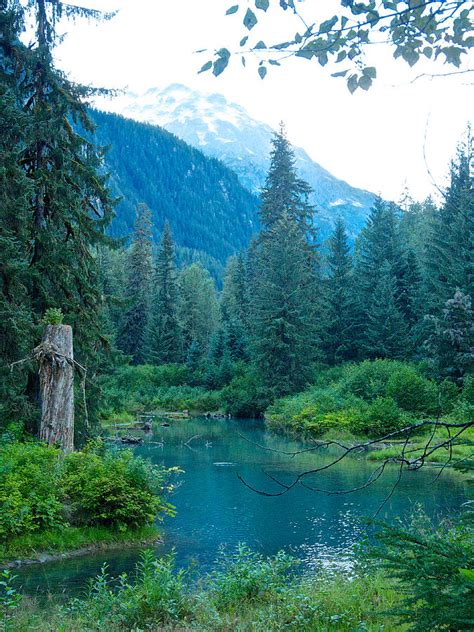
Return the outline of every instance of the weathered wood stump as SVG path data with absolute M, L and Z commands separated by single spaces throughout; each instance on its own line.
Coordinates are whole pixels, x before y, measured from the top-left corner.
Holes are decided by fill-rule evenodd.
M 42 343 L 35 349 L 39 362 L 41 409 L 40 439 L 50 445 L 58 444 L 64 452 L 73 452 L 74 444 L 74 371 L 73 348 L 73 333 L 70 325 L 47 325 L 44 333 Z

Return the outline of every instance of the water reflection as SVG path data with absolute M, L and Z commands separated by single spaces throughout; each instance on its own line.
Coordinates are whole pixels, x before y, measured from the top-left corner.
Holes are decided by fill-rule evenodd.
M 390 470 L 370 488 L 348 495 L 325 495 L 297 486 L 285 495 L 272 498 L 259 495 L 244 486 L 237 477 L 237 472 L 252 486 L 271 492 L 281 489 L 266 474 L 289 484 L 300 471 L 323 465 L 331 459 L 329 452 L 306 453 L 290 458 L 272 450 L 294 451 L 302 446 L 287 438 L 266 433 L 261 423 L 250 420 L 210 420 L 200 418 L 191 420 L 172 420 L 169 427 L 160 427 L 135 449 L 136 453 L 166 466 L 178 465 L 185 470 L 180 485 L 172 499 L 178 510 L 177 517 L 164 522 L 165 544 L 157 546 L 159 551 L 176 550 L 177 562 L 182 566 L 196 560 L 203 571 L 210 568 L 220 547 L 233 549 L 240 541 L 268 555 L 284 548 L 300 558 L 307 573 L 322 567 L 350 567 L 353 545 L 367 532 L 362 517 L 374 515 L 388 494 L 397 476 L 397 469 Z M 427 469 L 416 472 L 406 472 L 396 492 L 384 506 L 378 518 L 389 520 L 398 517 L 406 517 L 418 502 L 428 514 L 437 517 L 457 511 L 466 499 L 464 484 L 458 474 L 447 472 L 436 482 L 436 471 Z M 26 592 L 59 592 L 67 587 L 69 593 L 82 589 L 86 580 L 97 573 L 104 562 L 108 562 L 112 575 L 132 569 L 139 553 L 136 548 L 23 568 L 16 573 Z M 377 465 L 360 456 L 346 459 L 338 466 L 320 473 L 308 482 L 329 490 L 352 488 L 364 483 Z M 256 442 L 271 450 L 259 449 Z

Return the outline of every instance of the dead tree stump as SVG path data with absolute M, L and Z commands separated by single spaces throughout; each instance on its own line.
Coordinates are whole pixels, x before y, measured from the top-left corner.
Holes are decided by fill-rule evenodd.
M 44 333 L 42 342 L 35 350 L 39 363 L 41 410 L 40 439 L 50 445 L 58 444 L 64 452 L 73 452 L 74 444 L 74 371 L 73 348 L 73 333 L 70 325 L 47 325 Z

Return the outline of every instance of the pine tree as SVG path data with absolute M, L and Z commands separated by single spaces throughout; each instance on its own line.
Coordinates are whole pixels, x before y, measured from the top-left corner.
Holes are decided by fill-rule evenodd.
M 125 297 L 127 308 L 121 326 L 117 343 L 121 350 L 132 357 L 132 362 L 138 364 L 145 361 L 146 348 L 145 347 L 150 305 L 150 294 L 152 274 L 152 251 L 151 212 L 145 204 L 140 204 L 137 208 L 133 240 L 128 257 L 128 273 Z
M 174 264 L 174 247 L 168 221 L 164 226 L 163 235 L 156 261 L 153 282 L 153 292 L 150 316 L 148 324 L 146 347 L 146 353 L 148 361 L 155 364 L 172 363 L 179 362 L 182 356 L 181 333 L 179 325 L 177 312 L 178 304 L 178 295 L 177 282 Z
M 457 289 L 454 294 L 453 298 L 447 300 L 441 318 L 434 318 L 435 331 L 427 342 L 428 348 L 437 368 L 438 377 L 447 377 L 461 385 L 465 375 L 473 374 L 474 368 L 474 313 L 470 297 Z
M 421 275 L 418 263 L 412 248 L 406 248 L 402 255 L 398 265 L 396 278 L 397 284 L 396 299 L 397 305 L 410 331 L 413 329 L 420 319 L 422 306 L 422 282 Z
M 247 357 L 249 334 L 249 298 L 244 257 L 240 254 L 236 257 L 230 258 L 227 264 L 220 304 L 222 325 L 224 332 L 226 349 L 233 360 L 243 359 Z
M 183 338 L 183 347 L 186 358 L 190 349 L 193 345 L 198 348 L 202 356 L 206 356 L 211 337 L 219 325 L 219 308 L 216 294 L 215 285 L 208 272 L 198 264 L 194 264 L 181 271 L 179 278 L 179 291 L 178 316 Z
M 456 288 L 471 296 L 474 292 L 474 190 L 471 170 L 472 164 L 472 139 L 469 134 L 465 146 L 459 146 L 456 160 L 452 162 L 450 172 L 450 185 L 445 195 L 445 201 L 434 222 L 433 233 L 428 245 L 427 295 L 429 313 L 439 315 L 446 301 L 451 298 Z
M 363 341 L 363 350 L 365 355 L 372 358 L 381 358 L 400 359 L 409 357 L 411 352 L 407 327 L 402 315 L 397 307 L 396 296 L 396 285 L 390 264 L 385 261 L 378 277 L 377 285 L 372 296 L 370 308 L 367 314 L 368 320 Z
M 0 140 L 9 144 L 9 189 L 16 189 L 18 219 L 13 221 L 11 198 L 0 210 L 2 228 L 7 227 L 6 238 L 1 244 L 0 261 L 9 256 L 3 249 L 15 249 L 15 256 L 6 260 L 13 262 L 19 257 L 24 271 L 21 291 L 28 294 L 28 298 L 8 326 L 10 331 L 23 329 L 26 345 L 31 349 L 37 341 L 38 332 L 30 326 L 38 324 L 47 307 L 60 307 L 75 331 L 75 355 L 80 363 L 87 366 L 91 376 L 103 361 L 103 350 L 108 343 L 104 328 L 104 304 L 96 254 L 98 246 L 109 241 L 104 232 L 111 219 L 113 206 L 102 170 L 102 154 L 94 144 L 76 131 L 80 127 L 88 133 L 94 131 L 88 116 L 85 100 L 90 90 L 72 83 L 53 66 L 53 50 L 56 40 L 55 25 L 64 8 L 59 1 L 34 0 L 24 5 L 14 0 L 2 0 L 0 7 L 2 38 L 0 42 L 2 110 L 2 117 L 10 117 L 10 132 Z M 3 269 L 2 303 L 15 303 L 20 295 L 14 298 L 18 268 Z M 25 23 L 25 13 L 32 18 L 36 36 L 34 44 L 25 47 L 18 37 Z M 37 395 L 36 374 L 31 365 L 25 391 L 31 403 L 35 403 Z M 99 13 L 72 6 L 68 10 L 68 16 L 80 13 L 97 17 Z M 89 413 L 93 414 L 91 403 L 97 401 L 97 392 L 89 385 Z M 75 426 L 80 432 L 80 422 Z
M 281 124 L 279 131 L 272 140 L 273 147 L 270 156 L 270 165 L 265 184 L 261 194 L 260 220 L 265 229 L 271 229 L 274 224 L 286 214 L 300 225 L 312 242 L 315 238 L 313 217 L 314 211 L 308 201 L 311 188 L 306 182 L 298 177 L 296 172 L 294 152 L 287 138 L 283 124 Z
M 334 232 L 329 241 L 329 252 L 327 260 L 328 276 L 326 283 L 327 307 L 326 320 L 327 324 L 324 333 L 323 342 L 328 359 L 331 364 L 356 358 L 356 351 L 354 343 L 356 321 L 354 291 L 354 284 L 352 272 L 352 259 L 345 229 L 344 223 L 340 217 L 337 220 Z
M 289 214 L 283 214 L 273 225 L 261 247 L 259 268 L 255 288 L 253 316 L 253 357 L 266 384 L 277 395 L 284 395 L 302 388 L 309 380 L 315 353 L 314 313 L 312 300 L 313 276 L 309 267 L 306 250 L 307 241 L 300 227 Z

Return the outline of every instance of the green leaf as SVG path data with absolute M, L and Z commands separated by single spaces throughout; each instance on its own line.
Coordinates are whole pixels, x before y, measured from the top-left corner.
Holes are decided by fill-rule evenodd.
M 224 71 L 228 64 L 230 59 L 230 53 L 228 49 L 222 48 L 217 53 L 218 59 L 214 62 L 213 67 L 213 74 L 217 77 Z
M 227 9 L 227 10 L 225 15 L 229 15 L 234 14 L 238 11 L 239 7 L 239 5 L 234 5 Z
M 255 4 L 256 8 L 266 12 L 269 7 L 269 0 L 255 0 Z
M 347 69 L 342 71 L 336 72 L 331 74 L 332 77 L 343 77 L 347 74 L 348 70 Z
M 267 73 L 267 70 L 265 66 L 260 66 L 258 69 L 258 73 L 261 79 L 263 80 L 265 77 Z
M 279 66 L 281 65 L 279 61 L 272 59 L 270 59 L 268 60 L 269 64 Z
M 198 72 L 198 74 L 201 73 L 205 72 L 211 69 L 213 64 L 212 61 L 209 61 L 205 63 Z
M 244 26 L 249 30 L 250 30 L 256 25 L 258 20 L 257 19 L 254 13 L 251 9 L 247 9 L 243 22 Z
M 353 75 L 350 75 L 347 81 L 347 86 L 352 95 L 353 92 L 354 93 L 358 86 L 358 78 L 356 74 L 351 74 Z
M 321 23 L 319 30 L 318 28 L 319 33 L 326 33 L 332 29 L 334 25 L 338 22 L 338 15 L 337 17 L 336 15 L 331 18 Z
M 363 70 L 363 75 L 368 77 L 372 79 L 375 79 L 377 75 L 377 72 L 375 67 L 365 67 Z
M 265 43 L 261 40 L 254 46 L 254 50 L 262 49 L 266 49 L 266 47 Z
M 241 46 L 239 47 L 243 47 L 246 43 L 248 40 L 248 36 L 243 37 L 240 41 L 239 45 Z
M 371 86 L 372 84 L 372 78 L 366 75 L 362 75 L 359 79 L 358 82 L 358 86 L 367 91 Z

